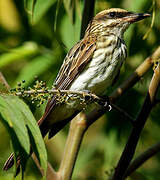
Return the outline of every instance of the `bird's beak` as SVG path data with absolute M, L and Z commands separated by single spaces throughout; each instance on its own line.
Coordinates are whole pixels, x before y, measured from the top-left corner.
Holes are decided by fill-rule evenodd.
M 133 13 L 131 12 L 128 16 L 124 17 L 124 20 L 130 23 L 133 23 L 139 21 L 143 19 L 152 16 L 148 13 Z

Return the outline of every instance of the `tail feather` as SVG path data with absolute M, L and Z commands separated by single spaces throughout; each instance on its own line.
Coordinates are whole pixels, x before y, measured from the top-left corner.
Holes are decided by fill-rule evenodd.
M 12 153 L 9 157 L 5 163 L 3 167 L 3 170 L 6 171 L 11 168 L 14 164 L 14 153 Z M 17 176 L 19 174 L 20 170 L 20 164 L 21 160 L 20 162 L 20 156 L 17 157 L 16 168 L 16 172 L 15 176 Z
M 3 170 L 6 171 L 11 168 L 14 164 L 14 154 L 12 153 L 9 157 L 5 163 L 3 167 Z

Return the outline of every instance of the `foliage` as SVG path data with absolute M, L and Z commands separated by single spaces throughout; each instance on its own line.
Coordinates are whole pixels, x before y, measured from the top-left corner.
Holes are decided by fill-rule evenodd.
M 8 130 L 10 134 L 16 157 L 20 154 L 25 157 L 26 156 L 27 157 L 26 153 L 27 154 L 29 155 L 30 151 L 30 144 L 31 144 L 37 156 L 44 171 L 46 171 L 47 165 L 47 155 L 44 143 L 39 129 L 34 118 L 34 117 L 29 109 L 23 101 L 18 98 L 14 96 L 15 97 L 8 95 L 1 95 L 0 98 L 0 105 L 1 119 L 3 119 L 4 124 Z M 25 166 L 25 162 L 21 165 Z M 22 169 L 24 168 L 23 166 Z
M 26 87 L 33 85 L 36 75 L 41 80 L 46 82 L 47 86 L 51 87 L 55 77 L 64 58 L 66 53 L 79 39 L 83 6 L 84 2 L 79 0 L 69 0 L 65 1 L 57 0 L 31 0 L 17 1 L 1 0 L 0 15 L 0 70 L 5 77 L 11 88 L 15 88 L 18 81 L 26 80 Z M 106 179 L 108 174 L 115 166 L 119 158 L 130 130 L 131 125 L 119 113 L 114 110 L 102 117 L 91 126 L 86 135 L 76 163 L 73 179 Z M 12 127 L 14 131 L 9 131 L 11 136 L 10 138 L 3 124 L 0 124 L 0 170 L 4 163 L 12 149 L 10 142 L 11 137 L 13 146 L 16 155 L 21 149 L 23 153 L 29 154 L 30 142 L 36 144 L 37 154 L 40 159 L 41 165 L 45 170 L 46 166 L 46 154 L 41 136 L 35 122 L 35 118 L 38 120 L 44 112 L 44 106 L 38 108 L 29 101 L 26 101 L 27 105 L 17 97 L 5 96 L 1 94 L 0 99 L 0 109 L 5 127 Z M 119 80 L 114 87 L 110 88 L 107 93 L 108 94 L 133 72 L 138 65 L 148 56 L 152 53 L 155 48 L 159 45 L 159 21 L 160 15 L 157 9 L 160 7 L 159 1 L 157 0 L 155 6 L 155 22 L 147 38 L 143 41 L 143 37 L 149 28 L 151 23 L 151 19 L 133 25 L 126 33 L 125 38 L 128 48 L 128 57 L 126 62 L 122 68 Z M 144 76 L 142 81 L 136 85 L 123 96 L 121 98 L 118 103 L 120 107 L 124 109 L 135 118 L 144 100 L 152 74 L 152 70 Z M 114 0 L 110 1 L 104 0 L 97 0 L 95 7 L 96 12 L 112 7 L 118 7 L 138 12 L 152 12 L 153 9 L 151 0 L 136 0 L 132 1 L 126 0 Z M 159 140 L 159 105 L 154 108 L 151 114 L 143 132 L 137 150 L 137 155 L 148 147 Z M 61 159 L 67 134 L 67 128 L 66 128 L 50 141 L 46 140 L 46 144 L 48 153 L 48 159 L 56 169 Z M 158 155 L 151 159 L 133 174 L 133 179 L 158 179 L 159 173 L 160 159 Z M 31 159 L 28 164 L 25 179 L 36 179 L 40 177 L 39 173 Z M 0 179 L 11 178 L 12 174 L 0 171 Z M 5 12 L 9 13 L 6 16 Z

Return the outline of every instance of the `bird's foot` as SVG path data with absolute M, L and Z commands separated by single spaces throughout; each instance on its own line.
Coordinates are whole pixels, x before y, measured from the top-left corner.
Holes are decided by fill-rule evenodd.
M 109 97 L 107 96 L 101 96 L 101 101 L 98 103 L 105 108 L 109 109 L 107 110 L 110 111 L 112 110 L 112 106 L 111 106 Z

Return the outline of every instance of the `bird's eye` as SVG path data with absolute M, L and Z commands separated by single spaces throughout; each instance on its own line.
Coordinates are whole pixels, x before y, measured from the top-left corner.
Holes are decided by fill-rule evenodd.
M 116 12 L 110 12 L 109 15 L 112 19 L 113 18 L 116 16 Z

